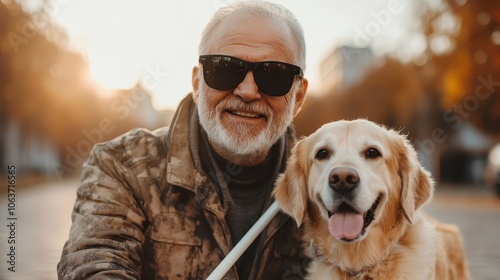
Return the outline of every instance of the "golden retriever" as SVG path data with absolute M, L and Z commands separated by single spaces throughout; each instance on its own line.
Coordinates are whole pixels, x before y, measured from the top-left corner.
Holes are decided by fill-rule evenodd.
M 466 264 L 462 237 L 457 226 L 443 224 L 425 215 L 421 207 L 431 200 L 434 189 L 430 174 L 420 165 L 415 151 L 405 136 L 369 121 L 360 119 L 352 121 L 339 121 L 326 124 L 308 137 L 301 139 L 293 149 L 285 171 L 278 179 L 273 194 L 284 212 L 293 217 L 300 227 L 304 223 L 306 243 L 313 260 L 308 268 L 308 279 L 420 279 L 427 280 L 470 279 Z

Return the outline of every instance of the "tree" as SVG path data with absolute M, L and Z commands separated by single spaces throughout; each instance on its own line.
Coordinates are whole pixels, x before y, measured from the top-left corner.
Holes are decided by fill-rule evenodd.
M 118 135 L 131 128 L 125 124 L 131 119 L 121 119 L 109 110 L 109 104 L 103 101 L 98 94 L 99 88 L 90 77 L 88 63 L 83 55 L 68 49 L 68 39 L 64 31 L 55 25 L 44 11 L 43 4 L 40 10 L 28 14 L 15 0 L 8 4 L 0 1 L 0 154 L 0 161 L 4 161 L 5 135 L 7 122 L 16 122 L 21 128 L 21 132 L 24 139 L 31 135 L 36 135 L 46 139 L 56 145 L 63 159 L 68 151 L 77 146 L 85 136 L 84 132 L 99 127 L 103 119 L 111 119 L 116 128 L 101 141 Z M 79 156 L 86 157 L 85 153 Z
M 433 72 L 430 79 L 425 80 L 427 90 L 440 94 L 440 105 L 445 114 L 454 114 L 454 117 L 469 120 L 482 131 L 490 135 L 500 138 L 500 7 L 500 1 L 479 0 L 469 1 L 443 0 L 436 3 L 436 1 L 421 1 L 419 8 L 421 20 L 421 31 L 426 39 L 427 48 L 422 55 L 428 58 L 428 62 L 420 69 Z

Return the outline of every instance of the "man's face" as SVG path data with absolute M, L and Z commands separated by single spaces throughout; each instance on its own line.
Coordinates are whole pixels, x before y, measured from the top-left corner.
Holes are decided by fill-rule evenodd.
M 307 87 L 307 81 L 296 78 L 288 94 L 277 97 L 267 95 L 259 91 L 251 70 L 246 74 L 245 78 L 236 88 L 228 90 L 217 90 L 209 87 L 204 81 L 200 66 L 194 68 L 193 75 L 194 99 L 197 104 L 201 124 L 207 133 L 212 147 L 222 156 L 230 160 L 242 163 L 237 157 L 257 157 L 246 164 L 255 164 L 263 159 L 271 147 L 284 132 L 291 122 L 293 117 L 300 107 Z M 245 16 L 238 18 L 234 15 L 225 19 L 217 29 L 209 45 L 210 54 L 221 54 L 233 56 L 250 62 L 269 61 L 273 60 L 297 64 L 298 59 L 298 45 L 293 34 L 284 24 L 271 20 L 264 16 L 250 17 Z

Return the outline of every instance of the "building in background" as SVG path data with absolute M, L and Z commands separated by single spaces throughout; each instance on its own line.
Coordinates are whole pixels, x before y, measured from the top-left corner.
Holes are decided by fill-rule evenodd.
M 1 133 L 5 135 L 2 154 L 4 157 L 3 161 L 7 166 L 14 165 L 16 169 L 16 174 L 29 173 L 38 175 L 51 173 L 51 164 L 59 159 L 59 154 L 57 149 L 53 142 L 38 133 L 25 131 L 19 124 L 19 123 L 13 120 L 7 120 L 6 126 Z
M 361 80 L 368 70 L 374 66 L 377 60 L 370 48 L 367 47 L 361 48 L 349 46 L 341 46 L 335 49 L 320 63 L 321 92 L 332 92 L 332 89 L 336 89 L 350 86 Z M 343 91 L 334 91 L 338 93 Z
M 130 89 L 116 91 L 116 95 L 111 101 L 109 105 L 111 109 L 115 113 L 117 118 L 123 120 L 127 120 L 133 126 L 146 128 L 152 130 L 169 125 L 174 112 L 173 110 L 165 110 L 159 111 L 154 108 L 151 93 L 138 82 L 135 86 Z

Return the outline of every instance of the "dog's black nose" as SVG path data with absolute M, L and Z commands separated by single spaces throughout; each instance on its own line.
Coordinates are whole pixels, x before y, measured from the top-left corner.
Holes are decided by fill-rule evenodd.
M 339 192 L 349 192 L 353 190 L 353 189 L 357 187 L 360 180 L 357 171 L 352 168 L 346 167 L 338 167 L 331 170 L 329 177 L 329 185 L 334 191 Z

